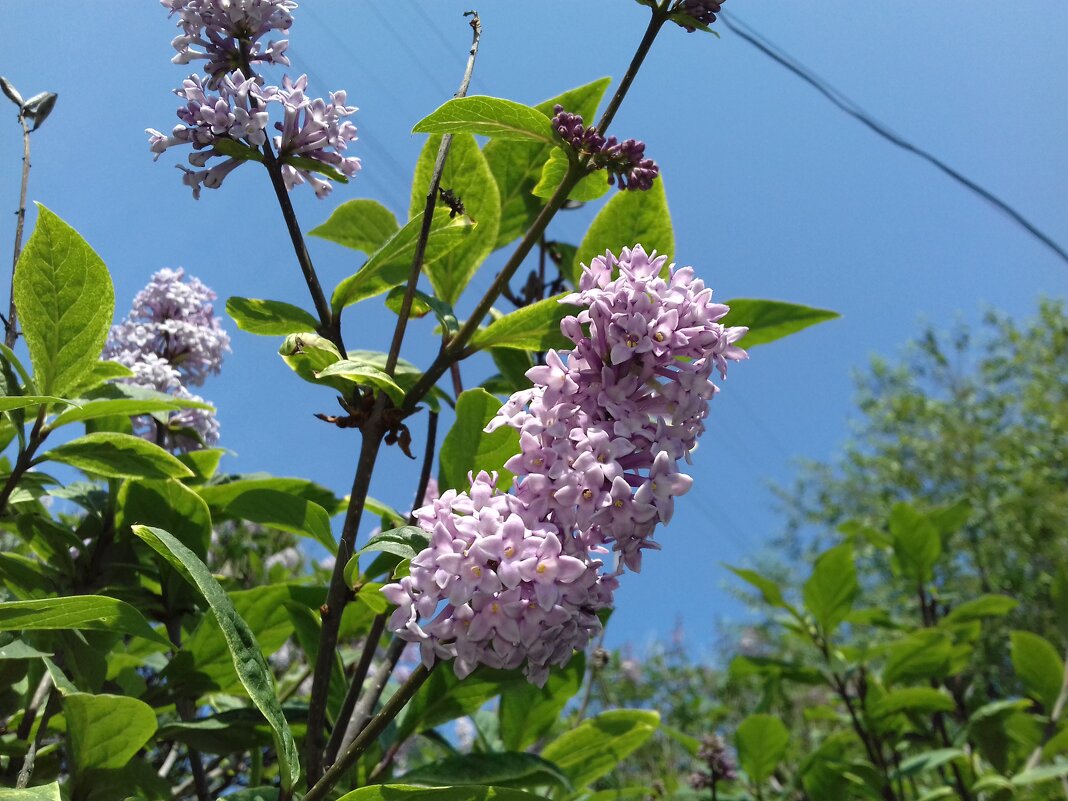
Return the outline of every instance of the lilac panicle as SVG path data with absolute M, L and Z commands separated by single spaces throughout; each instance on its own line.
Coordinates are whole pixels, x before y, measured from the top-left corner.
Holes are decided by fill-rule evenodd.
M 596 612 L 610 606 L 616 578 L 600 574 L 601 562 L 591 559 L 580 541 L 536 516 L 515 496 L 496 489 L 497 475 L 483 472 L 472 478 L 469 492 L 450 490 L 415 512 L 419 525 L 431 535 L 430 546 L 411 559 L 410 574 L 383 588 L 382 592 L 396 607 L 388 627 L 404 640 L 419 643 L 424 663 L 429 665 L 438 659 L 452 659 L 455 674 L 462 679 L 481 664 L 496 668 L 522 668 L 531 682 L 543 686 L 551 666 L 567 664 L 575 649 L 583 649 L 601 629 Z
M 382 591 L 397 608 L 388 625 L 400 637 L 420 644 L 425 662 L 451 658 L 461 679 L 481 664 L 499 668 L 524 667 L 529 680 L 543 684 L 550 665 L 562 665 L 600 631 L 596 611 L 610 607 L 620 572 L 640 569 L 643 549 L 660 547 L 651 539 L 657 524 L 671 520 L 675 498 L 691 489 L 692 479 L 679 470 L 679 460 L 688 458 L 704 428 L 709 401 L 717 390 L 711 379 L 714 371 L 725 377 L 728 362 L 748 358 L 737 343 L 748 329 L 722 325 L 728 306 L 712 302 L 712 294 L 688 267 L 678 269 L 638 245 L 615 256 L 609 252 L 584 267 L 578 290 L 561 301 L 582 308 L 561 322 L 562 333 L 575 344 L 569 353 L 548 352 L 545 363 L 526 372 L 534 387 L 513 394 L 485 430 L 507 425 L 520 431 L 520 451 L 504 465 L 517 477 L 513 493 L 498 492 L 495 474 L 474 476 L 468 492 L 449 490 L 414 513 L 419 524 L 431 537 L 430 545 L 411 560 L 411 573 Z M 611 546 L 620 555 L 616 572 L 606 575 L 595 556 Z
M 730 309 L 711 300 L 712 293 L 689 267 L 673 268 L 662 278 L 667 259 L 636 246 L 615 257 L 611 252 L 594 259 L 583 271 L 578 290 L 561 301 L 583 307 L 577 315 L 564 318 L 560 330 L 575 346 L 568 354 L 547 353 L 546 363 L 527 372 L 535 387 L 514 394 L 486 429 L 507 425 L 520 431 L 520 452 L 504 465 L 517 476 L 516 495 L 535 515 L 582 539 L 589 549 L 610 545 L 620 556 L 620 569 L 640 570 L 642 550 L 659 547 L 652 538 L 656 524 L 669 522 L 674 510 L 674 498 L 689 490 L 693 480 L 679 470 L 703 431 L 709 402 L 717 390 L 711 379 L 713 371 L 725 376 L 728 362 L 748 357 L 736 343 L 748 329 L 725 326 L 718 322 Z
M 121 363 L 134 371 L 132 383 L 184 399 L 202 401 L 200 397 L 190 393 L 186 386 L 200 386 L 207 376 L 219 372 L 224 352 L 230 350 L 230 339 L 213 310 L 215 293 L 194 277 L 185 280 L 183 269 L 165 269 L 156 272 L 147 286 L 137 294 L 130 313 L 125 320 L 112 327 L 104 349 L 104 357 Z M 172 428 L 188 428 L 207 444 L 217 443 L 219 428 L 212 412 L 201 409 L 185 409 L 171 414 L 168 425 Z M 196 437 L 169 435 L 168 446 L 175 450 L 185 451 L 200 447 Z M 155 437 L 155 426 L 150 417 L 134 418 L 135 432 L 150 439 Z
M 181 122 L 168 136 L 154 129 L 148 129 L 150 150 L 157 158 L 170 147 L 190 144 L 195 151 L 187 157 L 194 170 L 180 166 L 185 174 L 183 182 L 192 187 L 195 198 L 199 198 L 202 187 L 218 188 L 228 174 L 245 160 L 261 158 L 258 151 L 266 142 L 271 108 L 279 107 L 283 120 L 274 124 L 280 135 L 272 138 L 288 190 L 304 182 L 311 184 L 318 197 L 324 197 L 332 190 L 329 181 L 314 175 L 309 168 L 317 161 L 326 171 L 335 171 L 346 178 L 352 178 L 362 168 L 359 158 L 342 156 L 351 141 L 356 141 L 356 126 L 344 118 L 356 113 L 357 108 L 345 105 L 346 92 L 331 92 L 329 101 L 306 96 L 307 77 L 303 75 L 295 81 L 284 75 L 283 86 L 261 86 L 253 79 L 246 79 L 240 69 L 220 77 L 214 92 L 199 75 L 190 76 L 176 93 L 187 102 L 176 112 Z M 208 168 L 207 162 L 216 156 L 221 159 Z
M 581 157 L 588 157 L 590 166 L 596 169 L 606 169 L 609 173 L 609 183 L 618 184 L 619 190 L 649 190 L 660 169 L 653 160 L 644 157 L 645 144 L 632 138 L 619 143 L 613 136 L 606 139 L 593 127 L 587 127 L 580 115 L 565 111 L 562 105 L 557 104 L 554 108 L 554 116 L 551 123 L 554 131 Z
M 291 0 L 159 0 L 178 20 L 177 25 L 183 32 L 171 42 L 178 54 L 172 60 L 178 64 L 187 64 L 197 60 L 206 60 L 205 72 L 213 78 L 256 62 L 289 65 L 289 61 L 285 54 L 288 44 L 286 40 L 272 40 L 264 46 L 259 40 L 273 31 L 287 32 L 293 23 L 291 12 L 298 6 Z

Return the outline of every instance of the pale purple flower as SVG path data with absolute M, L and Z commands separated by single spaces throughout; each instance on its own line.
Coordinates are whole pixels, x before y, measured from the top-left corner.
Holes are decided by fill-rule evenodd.
M 178 26 L 183 32 L 171 42 L 178 54 L 172 60 L 178 64 L 187 64 L 197 60 L 206 60 L 205 72 L 212 76 L 249 66 L 255 62 L 290 65 L 285 53 L 288 44 L 286 40 L 272 40 L 265 45 L 259 40 L 273 31 L 287 32 L 293 23 L 291 13 L 298 5 L 291 0 L 159 0 L 178 20 Z
M 727 362 L 747 358 L 737 343 L 747 329 L 724 327 L 719 321 L 729 308 L 711 301 L 711 293 L 689 268 L 667 269 L 666 257 L 646 254 L 639 245 L 616 256 L 608 252 L 584 268 L 578 291 L 562 300 L 582 309 L 561 322 L 561 330 L 575 345 L 566 355 L 550 351 L 544 364 L 527 372 L 535 387 L 513 395 L 486 429 L 507 425 L 520 431 L 520 452 L 505 464 L 517 477 L 515 494 L 533 514 L 593 549 L 609 544 L 619 553 L 620 569 L 640 570 L 642 550 L 659 547 L 652 539 L 657 524 L 671 519 L 675 498 L 691 489 L 692 478 L 679 471 L 678 461 L 688 457 L 703 429 L 709 401 L 717 389 L 710 379 L 715 370 L 725 375 Z
M 229 337 L 213 310 L 214 293 L 194 276 L 185 281 L 183 269 L 164 269 L 154 274 L 149 284 L 135 298 L 132 310 L 124 321 L 112 327 L 102 357 L 122 363 L 135 374 L 130 383 L 183 399 L 202 402 L 202 398 L 189 392 L 187 386 L 200 386 L 207 375 L 219 373 L 224 352 L 229 350 Z M 154 441 L 163 435 L 163 445 L 173 450 L 183 452 L 214 444 L 219 440 L 219 424 L 211 410 L 190 408 L 171 413 L 164 428 L 151 416 L 140 416 L 132 419 L 135 434 Z
M 188 145 L 194 149 L 187 159 L 195 169 L 179 166 L 184 173 L 183 182 L 191 187 L 195 198 L 199 198 L 202 187 L 218 188 L 229 174 L 244 161 L 264 159 L 260 149 L 266 144 L 271 108 L 279 108 L 282 119 L 273 126 L 281 133 L 272 142 L 287 188 L 308 182 L 318 197 L 324 197 L 332 190 L 330 182 L 314 172 L 345 180 L 354 176 L 361 168 L 360 158 L 342 155 L 350 142 L 356 140 L 356 126 L 346 119 L 358 110 L 346 104 L 345 91 L 331 92 L 329 101 L 306 96 L 307 76 L 294 80 L 284 75 L 283 86 L 260 86 L 253 78 L 246 79 L 240 69 L 219 77 L 212 88 L 198 75 L 189 76 L 176 93 L 186 101 L 177 113 L 181 123 L 168 136 L 154 129 L 148 129 L 150 150 L 157 158 L 170 147 Z M 211 159 L 222 159 L 209 166 Z
M 437 659 L 452 659 L 454 671 L 462 679 L 480 665 L 506 669 L 522 667 L 528 678 L 540 686 L 546 680 L 550 666 L 566 664 L 575 650 L 582 650 L 601 629 L 596 612 L 610 606 L 616 579 L 600 574 L 601 562 L 590 558 L 585 543 L 538 518 L 515 496 L 496 489 L 496 473 L 473 476 L 469 492 L 449 490 L 414 513 L 419 525 L 432 536 L 429 546 L 411 560 L 409 575 L 381 590 L 396 607 L 388 627 L 403 639 L 420 644 L 424 662 L 429 665 Z

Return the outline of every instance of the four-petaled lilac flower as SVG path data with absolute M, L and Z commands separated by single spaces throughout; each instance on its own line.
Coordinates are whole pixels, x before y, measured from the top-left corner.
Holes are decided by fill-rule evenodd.
M 214 293 L 195 277 L 184 280 L 184 269 L 164 269 L 154 274 L 150 282 L 135 298 L 132 310 L 125 320 L 112 327 L 104 349 L 104 358 L 114 360 L 127 367 L 134 373 L 131 383 L 184 399 L 202 402 L 202 398 L 189 392 L 187 386 L 200 386 L 208 375 L 219 373 L 224 351 L 229 351 L 229 337 L 213 310 Z M 219 426 L 213 412 L 206 409 L 190 408 L 174 412 L 168 417 L 165 445 L 175 451 L 192 450 L 218 441 Z M 158 428 L 151 417 L 133 417 L 134 432 L 148 439 L 156 439 Z
M 287 32 L 293 23 L 291 12 L 298 6 L 291 0 L 160 0 L 161 4 L 178 18 L 178 26 L 183 32 L 171 42 L 177 52 L 172 62 L 185 65 L 196 60 L 206 60 L 205 73 L 214 77 L 233 70 L 244 68 L 256 62 L 289 65 L 289 61 L 285 54 L 288 44 L 287 40 L 271 40 L 265 47 L 259 40 L 272 31 Z

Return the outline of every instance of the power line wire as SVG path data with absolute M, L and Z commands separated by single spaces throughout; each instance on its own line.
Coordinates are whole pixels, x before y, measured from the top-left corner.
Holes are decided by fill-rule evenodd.
M 877 121 L 853 101 L 832 87 L 734 15 L 720 12 L 720 17 L 729 29 L 764 54 L 812 86 L 841 110 L 848 114 L 891 143 L 925 160 L 1000 210 L 1051 250 L 1068 264 L 1068 252 L 1040 230 L 1009 204 L 951 167 L 928 151 L 915 145 Z

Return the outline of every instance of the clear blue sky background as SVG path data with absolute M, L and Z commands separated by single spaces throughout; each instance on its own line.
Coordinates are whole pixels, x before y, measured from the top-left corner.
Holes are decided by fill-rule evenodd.
M 657 42 L 613 127 L 615 134 L 642 138 L 660 165 L 675 223 L 679 263 L 693 263 L 720 299 L 766 296 L 836 309 L 844 318 L 753 352 L 751 361 L 734 368 L 714 407 L 693 471 L 696 483 L 640 575 L 625 577 L 608 642 L 646 644 L 681 617 L 696 651 L 709 651 L 718 620 L 737 620 L 745 611 L 727 595 L 721 562 L 746 563 L 781 526 L 767 483 L 790 480 L 796 458 L 832 458 L 848 434 L 853 372 L 876 353 L 892 356 L 926 319 L 940 326 L 977 319 L 989 304 L 1026 318 L 1042 294 L 1063 295 L 1068 287 L 1068 267 L 998 212 L 921 161 L 890 146 L 725 29 L 721 40 L 668 27 Z M 181 265 L 226 297 L 239 294 L 309 304 L 264 172 L 249 164 L 194 203 L 174 166 L 177 150 L 152 163 L 143 128 L 171 129 L 177 100 L 170 93 L 190 69 L 170 64 L 173 23 L 155 2 L 74 3 L 4 0 L 5 42 L 0 69 L 27 96 L 45 89 L 59 92 L 58 108 L 35 138 L 31 194 L 77 227 L 111 267 L 120 317 L 153 270 Z M 1061 244 L 1068 245 L 1068 6 L 1051 0 L 1005 3 L 827 1 L 817 4 L 733 0 L 728 8 L 892 127 L 1012 203 Z M 410 127 L 453 93 L 462 73 L 470 33 L 462 14 L 470 1 L 303 0 L 290 36 L 294 73 L 309 72 L 315 94 L 345 87 L 356 106 L 364 172 L 321 202 L 305 187 L 293 196 L 306 231 L 347 198 L 375 197 L 403 216 L 408 204 L 410 173 L 423 140 Z M 332 393 L 299 382 L 275 355 L 278 342 L 245 334 L 227 320 L 234 347 L 222 373 L 201 389 L 220 409 L 227 470 L 311 477 L 342 494 L 349 488 L 358 435 L 319 424 L 310 413 L 334 410 Z M 644 29 L 647 10 L 628 0 L 520 3 L 497 0 L 479 6 L 485 31 L 471 91 L 535 102 L 604 75 L 620 78 Z M 394 317 L 377 300 L 351 308 L 345 320 L 350 344 L 385 350 Z M 381 462 L 371 494 L 405 508 L 415 488 L 417 467 L 392 449 Z M 12 107 L 0 132 L 0 208 L 16 207 L 20 143 Z M 322 280 L 329 287 L 359 267 L 360 257 L 328 242 L 309 241 Z M 577 242 L 600 203 L 553 223 L 552 237 Z M 434 354 L 430 323 L 413 329 L 403 356 L 425 365 Z M 500 257 L 476 277 L 460 311 L 488 284 Z M 486 368 L 464 364 L 469 384 Z

